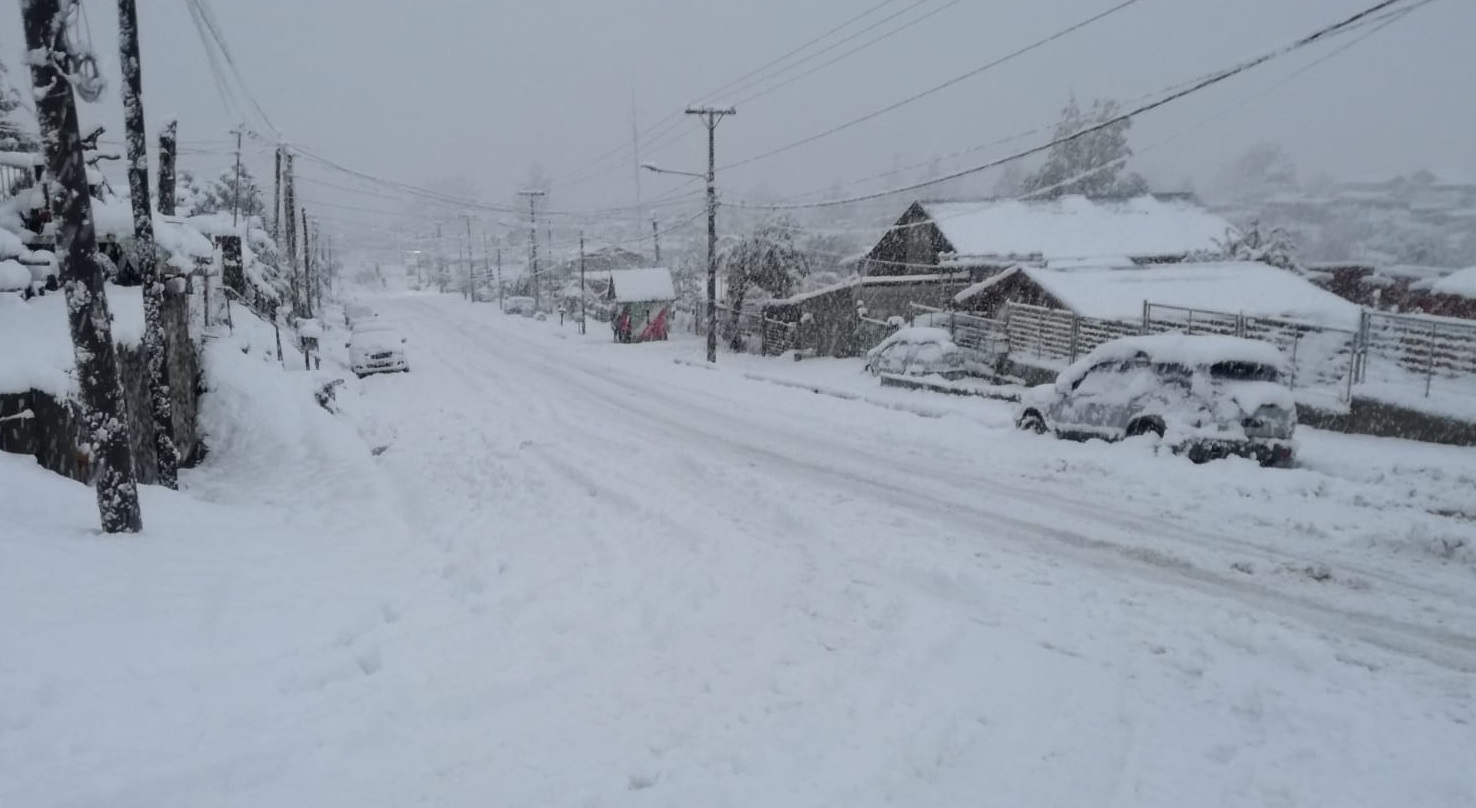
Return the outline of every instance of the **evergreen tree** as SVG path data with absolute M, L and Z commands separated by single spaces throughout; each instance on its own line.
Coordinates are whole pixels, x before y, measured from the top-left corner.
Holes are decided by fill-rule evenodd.
M 1127 133 L 1131 126 L 1131 119 L 1113 120 L 1121 116 L 1121 108 L 1115 100 L 1095 100 L 1089 110 L 1083 110 L 1073 96 L 1062 112 L 1062 117 L 1055 130 L 1053 140 L 1063 140 L 1051 148 L 1041 169 L 1024 179 L 1023 188 L 1025 193 L 1051 198 L 1077 194 L 1092 198 L 1123 197 L 1140 195 L 1148 191 L 1146 179 L 1134 172 L 1124 172 L 1126 161 L 1133 153 L 1127 142 Z
M 27 127 L 22 115 L 21 94 L 17 87 L 13 84 L 4 61 L 0 59 L 0 151 L 31 151 L 39 149 L 39 144 L 35 137 Z
M 234 165 L 223 170 L 214 182 L 205 190 L 202 208 L 197 213 L 227 213 L 235 210 L 243 220 L 253 216 L 265 216 L 265 203 L 263 194 L 255 179 L 245 166 L 240 167 L 239 176 Z

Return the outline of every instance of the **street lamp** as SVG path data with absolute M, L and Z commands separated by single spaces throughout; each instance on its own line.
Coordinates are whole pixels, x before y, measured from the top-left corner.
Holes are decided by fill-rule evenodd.
M 716 259 L 715 246 L 716 242 L 715 223 L 716 202 L 715 181 L 715 173 L 710 159 L 708 173 L 689 172 L 667 169 L 648 163 L 642 163 L 640 167 L 655 173 L 670 174 L 705 179 L 707 184 L 707 215 L 709 223 L 707 289 L 707 362 L 716 363 Z

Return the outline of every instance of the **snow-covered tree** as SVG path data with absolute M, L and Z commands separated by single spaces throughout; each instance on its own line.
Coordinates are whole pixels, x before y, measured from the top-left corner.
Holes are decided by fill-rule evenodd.
M 4 61 L 0 59 L 0 151 L 29 151 L 39 148 L 29 116 L 23 116 L 22 95 L 13 82 Z
M 812 270 L 810 256 L 795 243 L 795 226 L 788 219 L 775 219 L 761 225 L 750 234 L 725 247 L 719 258 L 719 267 L 726 274 L 729 303 L 732 307 L 735 338 L 744 303 L 751 290 L 757 289 L 776 297 L 786 297 L 793 293 L 800 282 Z
M 232 165 L 222 171 L 215 181 L 205 188 L 195 207 L 194 214 L 201 214 L 236 211 L 243 218 L 266 215 L 264 195 L 255 179 L 245 166 L 240 167 L 238 176 L 236 167 Z M 178 195 L 184 194 L 184 182 L 180 181 Z
M 215 211 L 206 190 L 189 170 L 182 170 L 177 173 L 175 194 L 176 200 L 176 214 L 187 217 L 204 214 Z
M 1093 198 L 1135 196 L 1148 191 L 1146 179 L 1134 172 L 1123 172 L 1132 151 L 1126 139 L 1132 119 L 1115 120 L 1123 114 L 1116 100 L 1094 100 L 1089 110 L 1083 110 L 1073 95 L 1055 129 L 1053 140 L 1067 139 L 1050 148 L 1042 168 L 1024 179 L 1023 192 L 1048 198 L 1077 194 Z
M 1256 261 L 1286 269 L 1296 269 L 1295 246 L 1289 232 L 1279 227 L 1267 227 L 1258 219 L 1254 219 L 1244 227 L 1228 231 L 1223 239 L 1216 240 L 1218 258 L 1241 261 Z

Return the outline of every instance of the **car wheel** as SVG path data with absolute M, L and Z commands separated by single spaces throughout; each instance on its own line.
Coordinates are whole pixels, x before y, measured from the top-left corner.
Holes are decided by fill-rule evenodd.
M 1152 433 L 1161 439 L 1165 433 L 1165 426 L 1160 419 L 1148 417 L 1150 418 L 1141 418 L 1130 423 L 1126 431 L 1126 437 L 1138 437 Z
M 1020 416 L 1017 422 L 1017 428 L 1024 431 L 1028 431 L 1037 434 L 1045 434 L 1048 430 L 1047 426 L 1041 414 L 1034 410 L 1029 410 Z

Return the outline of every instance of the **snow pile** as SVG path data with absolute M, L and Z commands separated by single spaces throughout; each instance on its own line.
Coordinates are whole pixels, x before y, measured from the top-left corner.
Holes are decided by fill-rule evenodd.
M 1026 267 L 1022 271 L 1065 306 L 1083 316 L 1104 319 L 1141 319 L 1145 302 L 1260 317 L 1291 319 L 1321 326 L 1350 330 L 1357 329 L 1362 311 L 1359 306 L 1321 288 L 1292 272 L 1255 262 L 1179 264 L 1125 268 L 1056 270 Z
M 1453 273 L 1433 282 L 1431 286 L 1431 291 L 1440 294 L 1446 294 L 1476 299 L 1476 267 L 1471 267 Z
M 1122 256 L 1160 256 L 1212 250 L 1231 228 L 1229 222 L 1187 201 L 1165 201 L 1147 196 L 1120 201 L 1093 201 L 1077 195 L 1047 201 L 923 202 L 922 206 L 959 256 L 1040 255 L 1046 259 Z
M 191 274 L 197 272 L 197 261 L 209 261 L 215 255 L 212 241 L 181 217 L 165 216 L 155 212 L 153 216 L 154 237 L 157 245 L 165 252 L 168 264 L 180 273 Z M 127 196 L 110 196 L 105 199 L 92 199 L 92 207 L 97 236 L 125 242 L 133 239 L 135 230 L 131 204 Z
M 0 259 L 0 292 L 22 291 L 32 283 L 32 275 L 30 270 L 17 261 L 8 259 Z
M 0 346 L 6 346 L 0 361 L 0 392 L 18 392 L 34 389 L 57 396 L 69 395 L 77 389 L 72 376 L 75 364 L 67 317 L 65 296 L 60 292 L 53 292 L 27 301 L 11 295 L 0 295 Z M 136 346 L 142 341 L 144 319 L 141 289 L 107 285 L 106 290 L 110 310 L 113 316 L 112 332 L 115 343 Z
M 672 277 L 669 270 L 664 268 L 613 270 L 606 273 L 611 281 L 616 303 L 667 302 L 676 299 Z

